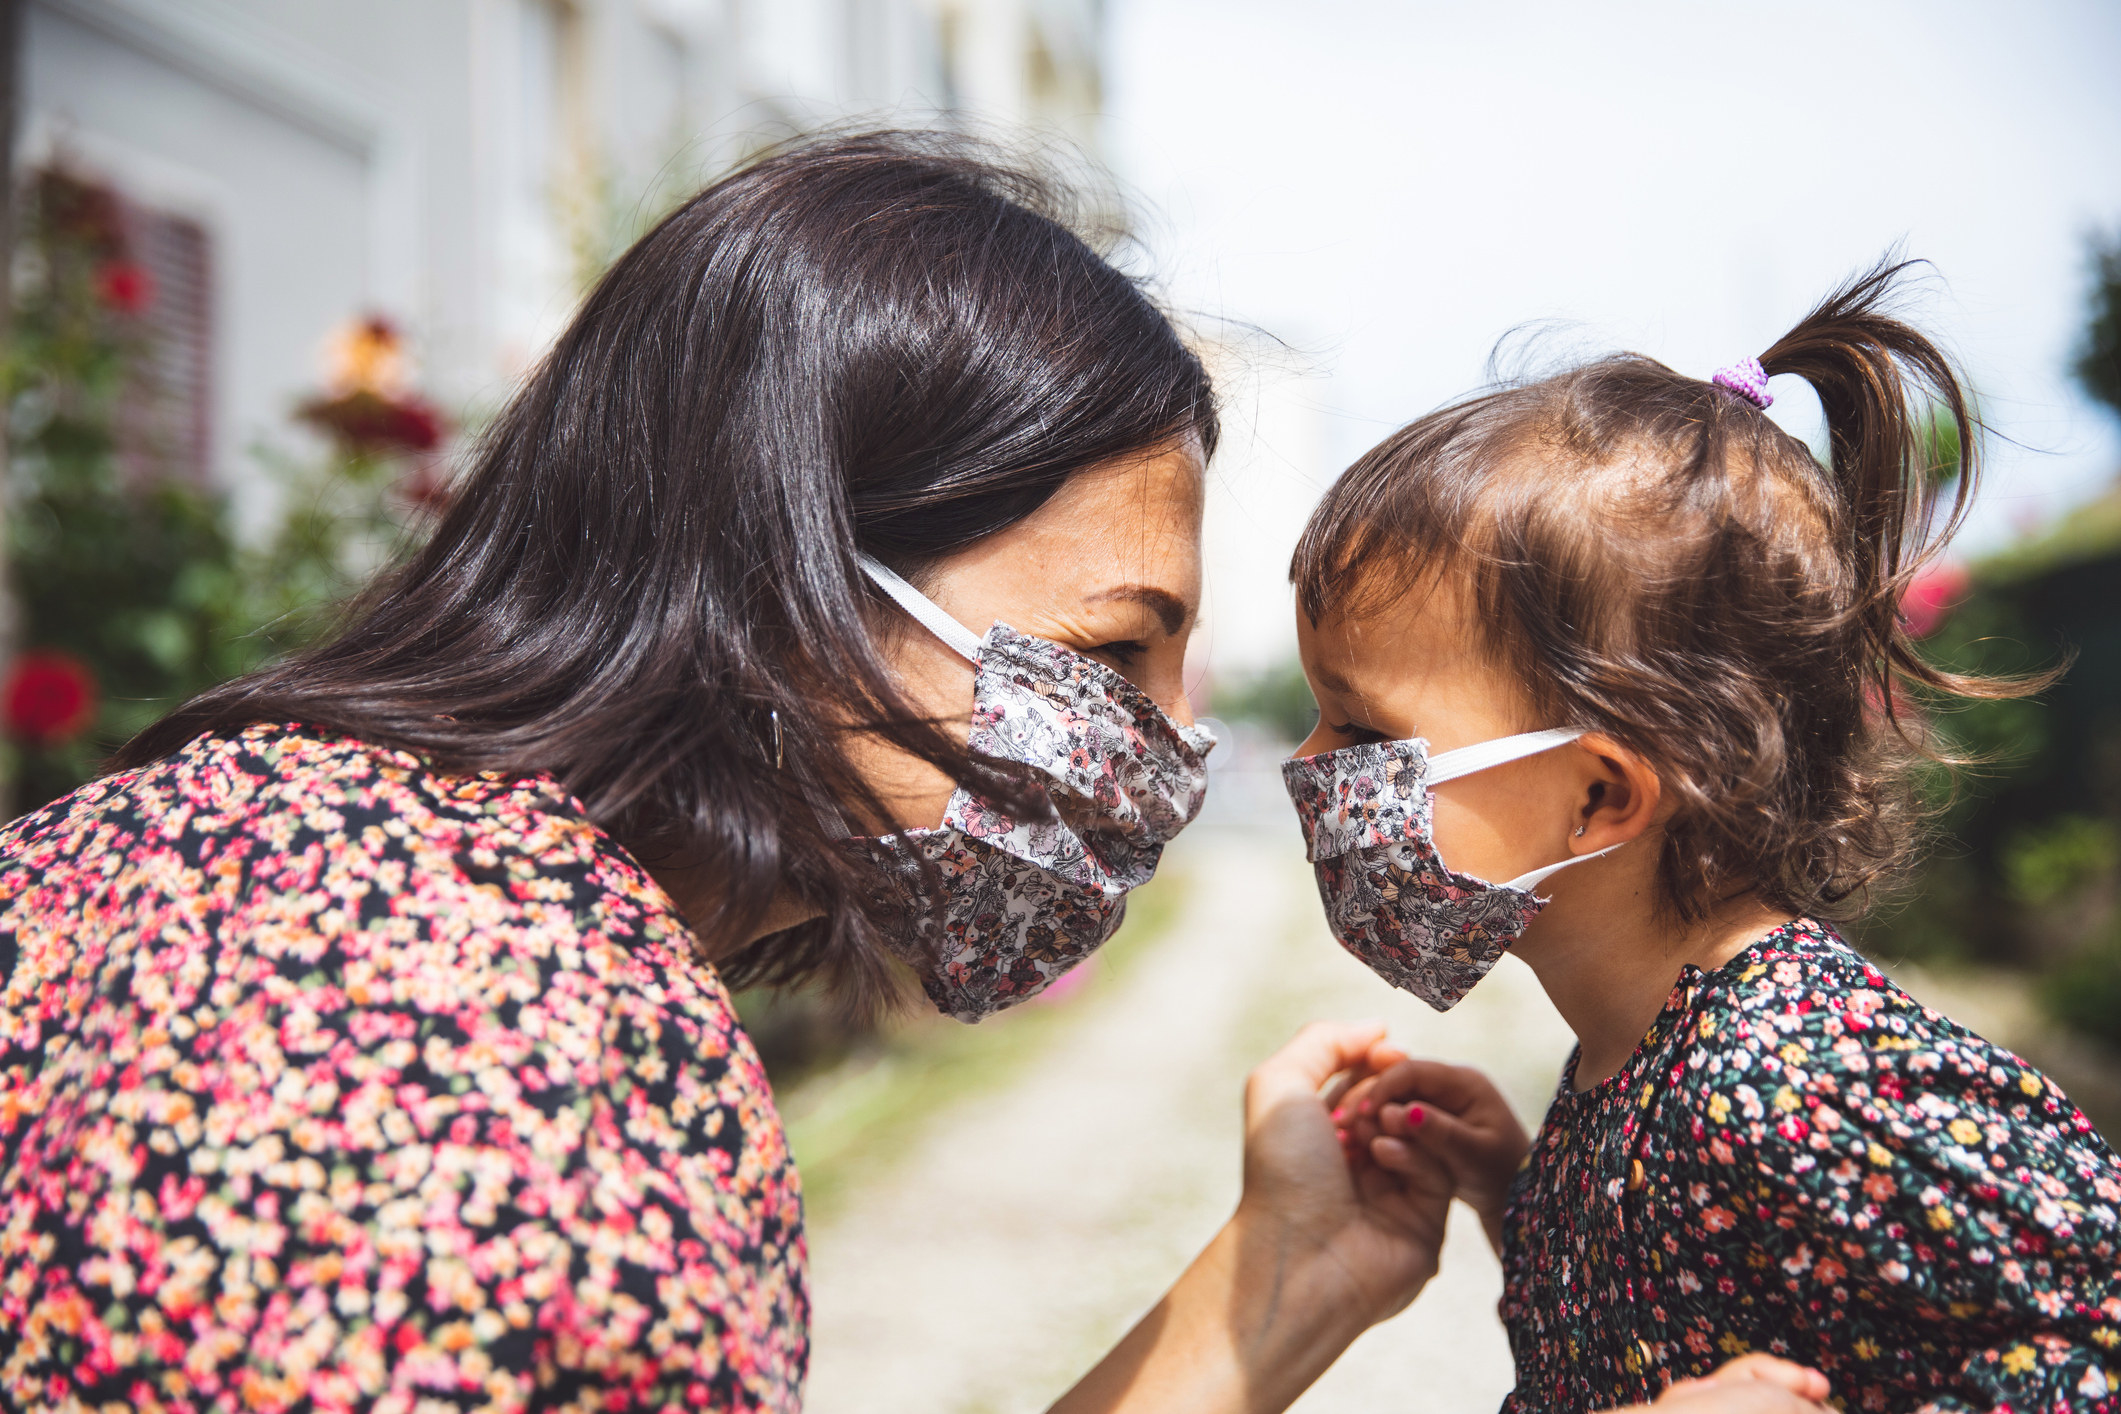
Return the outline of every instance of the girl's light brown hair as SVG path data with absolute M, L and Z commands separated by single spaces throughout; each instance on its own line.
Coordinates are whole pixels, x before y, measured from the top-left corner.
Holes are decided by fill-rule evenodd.
M 1612 356 L 1538 381 L 1497 388 L 1419 419 L 1365 455 L 1330 490 L 1304 533 L 1291 566 L 1301 608 L 1313 621 L 1390 610 L 1443 574 L 1460 587 L 1491 652 L 1527 691 L 1538 726 L 1580 726 L 1603 733 L 1654 764 L 1672 801 L 1658 868 L 1667 903 L 1688 919 L 1742 893 L 1799 914 L 1848 913 L 1905 859 L 1921 817 L 1915 779 L 1921 762 L 1947 760 L 1911 699 L 2024 696 L 2046 680 L 1957 676 L 1925 662 L 1899 613 L 1903 590 L 1961 522 L 1977 486 L 1976 429 L 1961 376 L 1934 343 L 1892 313 L 1905 264 L 1887 260 L 1838 288 L 1760 357 L 1768 374 L 1802 376 L 1817 393 L 1828 425 L 1828 465 L 1746 398 L 1638 355 Z

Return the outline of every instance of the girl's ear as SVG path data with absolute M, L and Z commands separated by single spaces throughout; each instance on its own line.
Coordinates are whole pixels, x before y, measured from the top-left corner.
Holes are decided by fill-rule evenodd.
M 1589 779 L 1578 806 L 1578 817 L 1572 824 L 1571 851 L 1579 856 L 1636 839 L 1656 821 L 1662 801 L 1661 781 L 1656 771 L 1638 755 L 1602 734 L 1587 734 L 1574 744 L 1590 756 Z

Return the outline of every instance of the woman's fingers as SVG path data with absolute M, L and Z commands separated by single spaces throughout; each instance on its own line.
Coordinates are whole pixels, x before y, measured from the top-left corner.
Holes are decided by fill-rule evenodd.
M 1321 1102 L 1334 1113 L 1337 1124 L 1339 1121 L 1340 1108 L 1351 1089 L 1363 1079 L 1362 1072 L 1351 1070 L 1337 1075 L 1320 1095 Z
M 1252 1071 L 1247 1083 L 1247 1107 L 1277 1103 L 1298 1094 L 1315 1102 L 1326 1083 L 1341 1072 L 1358 1070 L 1387 1033 L 1382 1021 L 1360 1022 L 1315 1022 L 1303 1028 L 1294 1039 Z
M 1321 1101 L 1338 1116 L 1352 1091 L 1357 1087 L 1366 1085 L 1381 1071 L 1405 1059 L 1405 1053 L 1389 1043 L 1382 1041 L 1371 1049 L 1361 1065 L 1346 1070 L 1335 1076 L 1321 1094 Z

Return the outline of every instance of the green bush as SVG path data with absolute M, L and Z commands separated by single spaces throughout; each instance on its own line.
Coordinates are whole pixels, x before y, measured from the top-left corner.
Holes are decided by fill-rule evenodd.
M 1291 660 L 1254 674 L 1217 684 L 1213 696 L 1213 711 L 1226 720 L 1252 722 L 1292 745 L 1309 736 L 1318 720 L 1318 708 L 1299 663 Z
M 2065 900 L 2121 867 L 2121 831 L 2111 821 L 2070 813 L 2038 825 L 2019 825 L 2005 836 L 1999 856 L 2005 888 L 2014 902 L 2038 909 Z

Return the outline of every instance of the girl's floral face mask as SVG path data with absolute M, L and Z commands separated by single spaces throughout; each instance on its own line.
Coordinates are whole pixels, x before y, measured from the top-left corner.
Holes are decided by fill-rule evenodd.
M 1432 786 L 1563 745 L 1584 734 L 1577 730 L 1561 729 L 1510 736 L 1431 756 L 1423 739 L 1364 744 L 1284 762 L 1284 781 L 1298 815 L 1330 926 L 1344 947 L 1393 985 L 1412 992 L 1441 1012 L 1453 1006 L 1484 976 L 1546 903 L 1533 890 L 1556 871 L 1600 856 L 1612 848 L 1579 855 L 1497 885 L 1453 870 L 1440 858 L 1434 838 Z
M 1053 808 L 1047 818 L 1021 822 L 970 789 L 954 791 L 940 826 L 848 841 L 880 866 L 902 925 L 894 944 L 940 1010 L 968 1023 L 1033 996 L 1108 940 L 1124 917 L 1125 896 L 1153 876 L 1165 844 L 1195 818 L 1205 798 L 1211 731 L 1179 725 L 1123 675 L 1074 651 L 996 623 L 984 637 L 975 635 L 888 568 L 864 556 L 863 568 L 886 593 L 975 667 L 974 702 L 969 747 L 1031 783 Z

